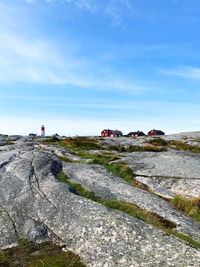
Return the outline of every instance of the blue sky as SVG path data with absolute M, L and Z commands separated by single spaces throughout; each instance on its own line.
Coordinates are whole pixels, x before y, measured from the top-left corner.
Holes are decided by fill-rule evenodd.
M 103 128 L 112 128 L 122 130 L 123 134 L 139 129 L 145 132 L 153 128 L 162 129 L 168 134 L 177 132 L 199 130 L 200 98 L 200 14 L 200 1 L 194 0 L 0 0 L 0 133 L 18 134 L 40 133 L 40 125 L 45 124 L 47 134 L 57 133 L 67 135 L 98 135 Z

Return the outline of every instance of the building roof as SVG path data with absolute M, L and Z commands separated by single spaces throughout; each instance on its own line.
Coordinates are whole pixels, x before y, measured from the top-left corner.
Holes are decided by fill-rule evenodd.
M 166 133 L 162 132 L 164 131 L 158 130 L 152 129 L 154 130 L 150 130 L 149 133 L 154 132 L 158 135 L 164 135 Z
M 134 135 L 137 136 L 135 135 L 140 136 L 146 135 L 141 131 L 134 131 L 136 132 L 131 132 L 127 134 L 129 136 Z

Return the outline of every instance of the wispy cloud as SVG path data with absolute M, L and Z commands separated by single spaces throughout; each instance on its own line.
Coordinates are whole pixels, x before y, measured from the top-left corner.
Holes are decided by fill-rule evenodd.
M 188 66 L 181 66 L 181 67 L 169 69 L 163 69 L 159 71 L 162 74 L 172 76 L 176 76 L 188 79 L 192 79 L 199 80 L 200 78 L 200 68 L 196 67 Z
M 105 6 L 104 12 L 106 16 L 110 18 L 112 23 L 112 26 L 118 26 L 122 24 L 124 22 L 128 15 L 128 11 L 131 9 L 131 5 L 129 1 L 127 0 L 123 1 L 119 0 L 110 0 L 112 1 L 108 1 L 108 2 Z
M 123 72 L 119 73 L 113 70 L 109 63 L 105 67 L 105 63 L 100 60 L 95 61 L 91 59 L 84 59 L 80 54 L 81 48 L 65 40 L 65 47 L 60 49 L 60 46 L 53 40 L 46 36 L 41 38 L 34 32 L 28 35 L 26 26 L 16 19 L 19 13 L 31 26 L 33 22 L 26 16 L 25 11 L 16 9 L 5 5 L 3 6 L 0 4 L 2 15 L 0 21 L 0 82 L 8 83 L 13 82 L 20 82 L 44 84 L 55 84 L 59 85 L 66 84 L 70 84 L 74 86 L 94 88 L 96 90 L 114 90 L 136 95 L 141 94 L 151 89 L 149 86 L 141 85 Z M 75 1 L 67 0 L 62 0 L 67 3 L 75 5 L 80 8 L 94 9 L 94 7 L 98 7 L 97 1 L 89 0 L 79 0 Z M 106 4 L 107 9 L 119 4 L 129 8 L 129 1 L 113 0 Z M 25 0 L 29 4 L 34 4 L 34 0 Z M 55 1 L 49 0 L 48 3 Z M 105 68 L 108 68 L 106 72 Z
M 77 55 L 73 48 L 74 46 L 73 41 L 67 40 L 64 50 L 59 47 L 59 44 L 50 39 L 46 39 L 43 37 L 39 37 L 34 33 L 27 35 L 27 28 L 18 21 L 19 10 L 1 5 L 0 16 L 2 12 L 0 30 L 0 82 L 8 83 L 13 82 L 20 82 L 46 84 L 70 84 L 76 86 L 94 88 L 98 90 L 115 90 L 127 92 L 131 94 L 138 94 L 143 93 L 149 90 L 148 86 L 138 84 L 134 80 L 123 73 L 119 73 L 108 66 L 105 66 L 105 62 L 95 62 L 91 59 L 85 59 L 79 55 Z M 77 1 L 81 6 L 81 2 L 89 6 L 92 1 Z M 128 5 L 128 2 L 124 1 L 125 5 Z M 21 15 L 26 17 L 22 12 Z M 110 1 L 114 4 L 115 1 Z
M 108 0 L 110 1 L 104 0 L 59 0 L 61 1 L 53 0 L 42 0 L 44 3 L 53 5 L 57 5 L 64 4 L 80 10 L 88 12 L 92 14 L 104 16 L 110 19 L 111 25 L 112 26 L 121 26 L 128 16 L 129 11 L 133 12 L 133 5 L 130 0 Z M 35 4 L 38 2 L 35 0 L 24 0 L 26 3 L 31 4 Z M 68 12 L 72 12 L 70 11 L 68 8 Z
M 149 87 L 138 85 L 130 79 L 126 77 L 120 77 L 120 74 L 116 74 L 102 75 L 99 79 L 98 74 L 96 74 L 93 70 L 92 62 L 85 62 L 77 58 L 75 55 L 73 57 L 73 51 L 70 51 L 64 58 L 63 55 L 59 53 L 57 48 L 52 44 L 44 40 L 28 40 L 22 36 L 11 34 L 0 34 L 0 82 L 21 82 L 47 84 L 70 84 L 76 86 L 95 88 L 99 90 L 117 90 L 131 93 L 132 94 L 139 94 L 148 90 Z
M 97 1 L 95 0 L 62 0 L 67 3 L 75 6 L 79 8 L 80 9 L 84 9 L 88 11 L 93 13 L 97 11 Z
M 63 60 L 62 55 L 58 53 L 55 46 L 46 40 L 42 40 L 36 39 L 28 40 L 25 36 L 16 35 L 13 33 L 7 33 L 5 34 L 0 34 L 0 80 L 4 82 L 15 82 L 15 81 L 39 83 L 54 84 L 71 83 L 77 85 L 86 85 L 83 81 L 79 81 L 75 74 L 75 69 L 82 64 L 81 62 L 69 55 L 67 55 L 67 61 Z

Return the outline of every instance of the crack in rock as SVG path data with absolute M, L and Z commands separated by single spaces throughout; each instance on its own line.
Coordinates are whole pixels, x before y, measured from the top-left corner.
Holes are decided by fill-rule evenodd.
M 42 190 L 40 187 L 39 180 L 37 176 L 34 164 L 35 156 L 34 154 L 34 157 L 32 161 L 31 160 L 31 165 L 30 180 L 30 186 L 33 190 L 33 188 L 44 198 L 56 209 L 58 208 L 54 205 L 54 204 L 47 196 Z M 34 186 L 35 182 L 37 185 L 37 187 Z
M 4 211 L 7 215 L 12 224 L 16 237 L 18 238 L 21 236 L 19 236 L 17 228 L 14 221 L 8 211 L 0 204 L 0 207 L 3 213 Z

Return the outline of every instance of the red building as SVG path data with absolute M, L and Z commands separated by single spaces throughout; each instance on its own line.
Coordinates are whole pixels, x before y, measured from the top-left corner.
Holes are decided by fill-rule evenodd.
M 101 132 L 101 136 L 104 137 L 118 137 L 122 136 L 122 132 L 118 130 L 115 130 L 105 129 Z
M 153 129 L 154 130 L 150 130 L 148 133 L 149 136 L 164 135 L 166 134 L 162 131 L 161 130 L 157 130 Z
M 137 131 L 135 132 L 131 132 L 126 135 L 129 137 L 134 137 L 145 136 L 145 134 L 141 131 Z

